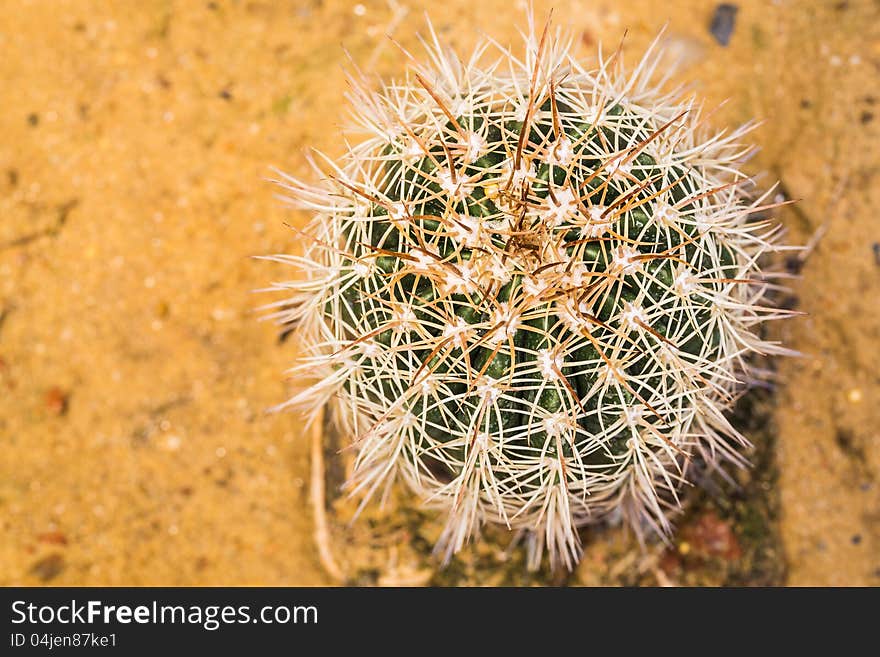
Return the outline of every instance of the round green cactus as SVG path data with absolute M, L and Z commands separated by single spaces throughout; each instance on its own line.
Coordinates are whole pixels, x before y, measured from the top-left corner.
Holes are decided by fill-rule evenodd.
M 327 406 L 358 449 L 351 490 L 369 494 L 398 477 L 450 517 L 438 547 L 448 558 L 487 520 L 531 531 L 535 548 L 547 547 L 553 560 L 571 567 L 580 547 L 576 527 L 608 517 L 624 517 L 637 529 L 668 533 L 678 491 L 695 459 L 713 468 L 725 461 L 743 463 L 736 447 L 746 442 L 723 417 L 750 372 L 747 356 L 783 350 L 755 335 L 755 325 L 781 312 L 760 305 L 768 286 L 757 261 L 772 247 L 777 227 L 749 218 L 763 200 L 750 198 L 736 165 L 747 152 L 736 144 L 743 133 L 703 135 L 697 108 L 649 84 L 657 58 L 649 54 L 629 76 L 617 62 L 601 61 L 591 69 L 569 56 L 570 45 L 545 36 L 528 38 L 523 62 L 504 51 L 489 67 L 463 63 L 437 45 L 431 52 L 432 68 L 417 67 L 406 82 L 374 93 L 359 85 L 353 101 L 369 136 L 336 165 L 321 188 L 284 178 L 295 201 L 318 214 L 309 230 L 313 238 L 304 257 L 284 257 L 305 271 L 305 278 L 279 286 L 296 292 L 276 316 L 296 326 L 304 352 L 297 371 L 314 375 L 317 381 L 290 402 L 311 411 Z

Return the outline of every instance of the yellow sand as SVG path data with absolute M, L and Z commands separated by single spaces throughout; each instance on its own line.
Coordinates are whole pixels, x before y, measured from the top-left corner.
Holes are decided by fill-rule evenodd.
M 444 37 L 464 50 L 474 43 L 478 28 L 510 44 L 525 15 L 505 0 L 383 3 L 305 2 L 10 0 L 0 4 L 0 412 L 0 584 L 321 584 L 329 581 L 317 562 L 308 503 L 308 443 L 295 416 L 263 413 L 290 392 L 281 374 L 295 356 L 296 345 L 277 343 L 274 327 L 257 322 L 253 310 L 263 299 L 250 290 L 291 275 L 280 266 L 253 261 L 251 255 L 294 251 L 298 237 L 284 223 L 302 224 L 306 217 L 286 210 L 273 196 L 270 166 L 304 174 L 307 144 L 337 155 L 341 149 L 344 46 L 362 67 L 388 75 L 402 72 L 402 55 L 383 35 L 390 31 L 407 48 L 416 49 L 426 7 Z M 681 81 L 691 81 L 711 106 L 730 99 L 710 120 L 718 127 L 763 118 L 752 139 L 763 149 L 749 169 L 771 171 L 762 184 L 781 178 L 798 208 L 779 213 L 797 243 L 825 229 L 795 286 L 805 318 L 790 322 L 778 333 L 805 357 L 782 363 L 778 420 L 784 540 L 791 584 L 880 584 L 880 301 L 880 263 L 871 246 L 879 240 L 880 13 L 875 2 L 741 2 L 731 46 L 718 46 L 707 31 L 713 4 L 699 0 L 596 2 L 555 1 L 555 22 L 575 30 L 587 55 L 599 39 L 615 47 L 626 27 L 630 62 L 666 22 L 668 49 L 684 58 Z M 537 15 L 543 18 L 552 3 L 537 2 Z

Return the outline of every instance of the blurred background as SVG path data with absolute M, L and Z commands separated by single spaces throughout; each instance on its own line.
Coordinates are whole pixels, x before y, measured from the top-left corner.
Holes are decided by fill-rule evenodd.
M 283 374 L 297 351 L 253 311 L 267 299 L 251 292 L 292 272 L 250 256 L 297 250 L 297 234 L 284 224 L 302 225 L 308 217 L 284 208 L 269 181 L 272 166 L 307 177 L 304 150 L 312 145 L 334 156 L 342 151 L 346 51 L 367 72 L 399 77 L 404 63 L 386 33 L 414 52 L 427 10 L 441 37 L 466 55 L 482 32 L 517 50 L 526 4 L 499 0 L 341 2 L 336 0 L 8 0 L 0 4 L 0 432 L 0 584 L 203 584 L 314 585 L 334 583 L 319 560 L 309 499 L 309 443 L 296 416 L 264 412 L 290 394 Z M 600 531 L 586 535 L 586 558 L 569 583 L 700 583 L 880 585 L 880 45 L 880 5 L 872 0 L 745 0 L 722 7 L 705 0 L 535 1 L 539 23 L 553 7 L 555 24 L 571 30 L 584 56 L 592 57 L 600 40 L 612 50 L 626 31 L 625 52 L 632 63 L 663 26 L 666 54 L 682 63 L 676 81 L 690 83 L 706 100 L 716 127 L 763 120 L 751 138 L 762 150 L 746 167 L 766 187 L 779 179 L 781 197 L 800 201 L 778 213 L 792 243 L 809 244 L 809 252 L 784 264 L 801 275 L 784 303 L 808 314 L 773 330 L 803 357 L 780 362 L 777 388 L 738 412 L 739 424 L 758 445 L 755 473 L 739 475 L 741 488 L 693 504 L 671 544 L 654 549 L 649 563 L 622 538 Z M 474 559 L 445 580 L 419 551 L 418 528 L 406 534 L 412 583 L 498 583 L 485 575 L 504 566 Z M 356 582 L 401 582 L 382 575 L 403 568 L 396 554 Z M 358 548 L 357 537 L 336 530 L 340 553 Z

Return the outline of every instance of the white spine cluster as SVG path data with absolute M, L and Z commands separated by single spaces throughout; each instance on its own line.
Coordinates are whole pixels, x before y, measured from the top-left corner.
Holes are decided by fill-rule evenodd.
M 783 353 L 785 349 L 758 336 L 757 325 L 788 313 L 761 304 L 771 284 L 757 263 L 774 245 L 779 228 L 754 216 L 767 197 L 750 198 L 738 166 L 750 150 L 738 145 L 744 130 L 711 135 L 702 127 L 699 108 L 651 82 L 659 58 L 650 51 L 628 75 L 618 53 L 589 66 L 571 56 L 571 41 L 546 31 L 526 34 L 524 59 L 503 49 L 487 64 L 488 42 L 464 64 L 430 35 L 428 65 L 413 64 L 406 78 L 377 92 L 357 79 L 350 100 L 366 136 L 337 163 L 327 161 L 324 184 L 315 187 L 285 175 L 282 182 L 294 204 L 315 214 L 303 257 L 277 256 L 301 270 L 300 279 L 278 285 L 288 296 L 274 304 L 278 321 L 295 326 L 302 357 L 292 372 L 313 382 L 285 405 L 313 414 L 324 406 L 357 449 L 350 490 L 368 497 L 399 479 L 449 516 L 438 549 L 448 558 L 488 521 L 531 532 L 536 556 L 546 547 L 552 561 L 572 568 L 580 549 L 577 527 L 620 516 L 638 530 L 666 534 L 694 459 L 713 468 L 724 462 L 743 463 L 737 448 L 747 443 L 723 415 L 751 374 L 749 355 Z

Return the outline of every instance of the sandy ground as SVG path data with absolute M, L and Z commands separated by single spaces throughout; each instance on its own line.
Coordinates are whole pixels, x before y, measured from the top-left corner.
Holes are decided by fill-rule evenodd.
M 338 154 L 343 110 L 345 47 L 362 67 L 385 74 L 400 73 L 403 62 L 383 35 L 390 30 L 403 45 L 414 48 L 427 3 L 263 2 L 22 0 L 0 3 L 0 323 L 0 584 L 329 584 L 314 547 L 308 497 L 308 442 L 296 417 L 263 412 L 290 392 L 282 374 L 295 356 L 295 345 L 278 342 L 273 326 L 256 322 L 254 290 L 290 273 L 249 256 L 296 249 L 296 236 L 284 223 L 300 224 L 308 218 L 286 210 L 273 196 L 270 166 L 303 173 L 307 144 Z M 789 584 L 880 584 L 880 229 L 875 212 L 880 202 L 880 9 L 872 0 L 741 2 L 729 47 L 716 43 L 707 29 L 714 5 L 700 0 L 595 2 L 554 1 L 555 20 L 575 31 L 588 55 L 600 39 L 615 46 L 627 27 L 627 51 L 637 55 L 666 22 L 668 51 L 684 60 L 679 80 L 692 82 L 711 106 L 730 99 L 712 118 L 718 126 L 763 119 L 752 139 L 763 148 L 750 170 L 770 172 L 761 182 L 781 179 L 786 196 L 802 200 L 779 215 L 797 244 L 819 235 L 789 302 L 809 314 L 777 330 L 786 342 L 806 355 L 781 363 L 775 417 L 781 543 Z M 507 43 L 524 17 L 505 2 L 448 0 L 429 10 L 443 36 L 465 50 L 476 40 L 475 26 Z M 552 3 L 536 2 L 539 17 Z

